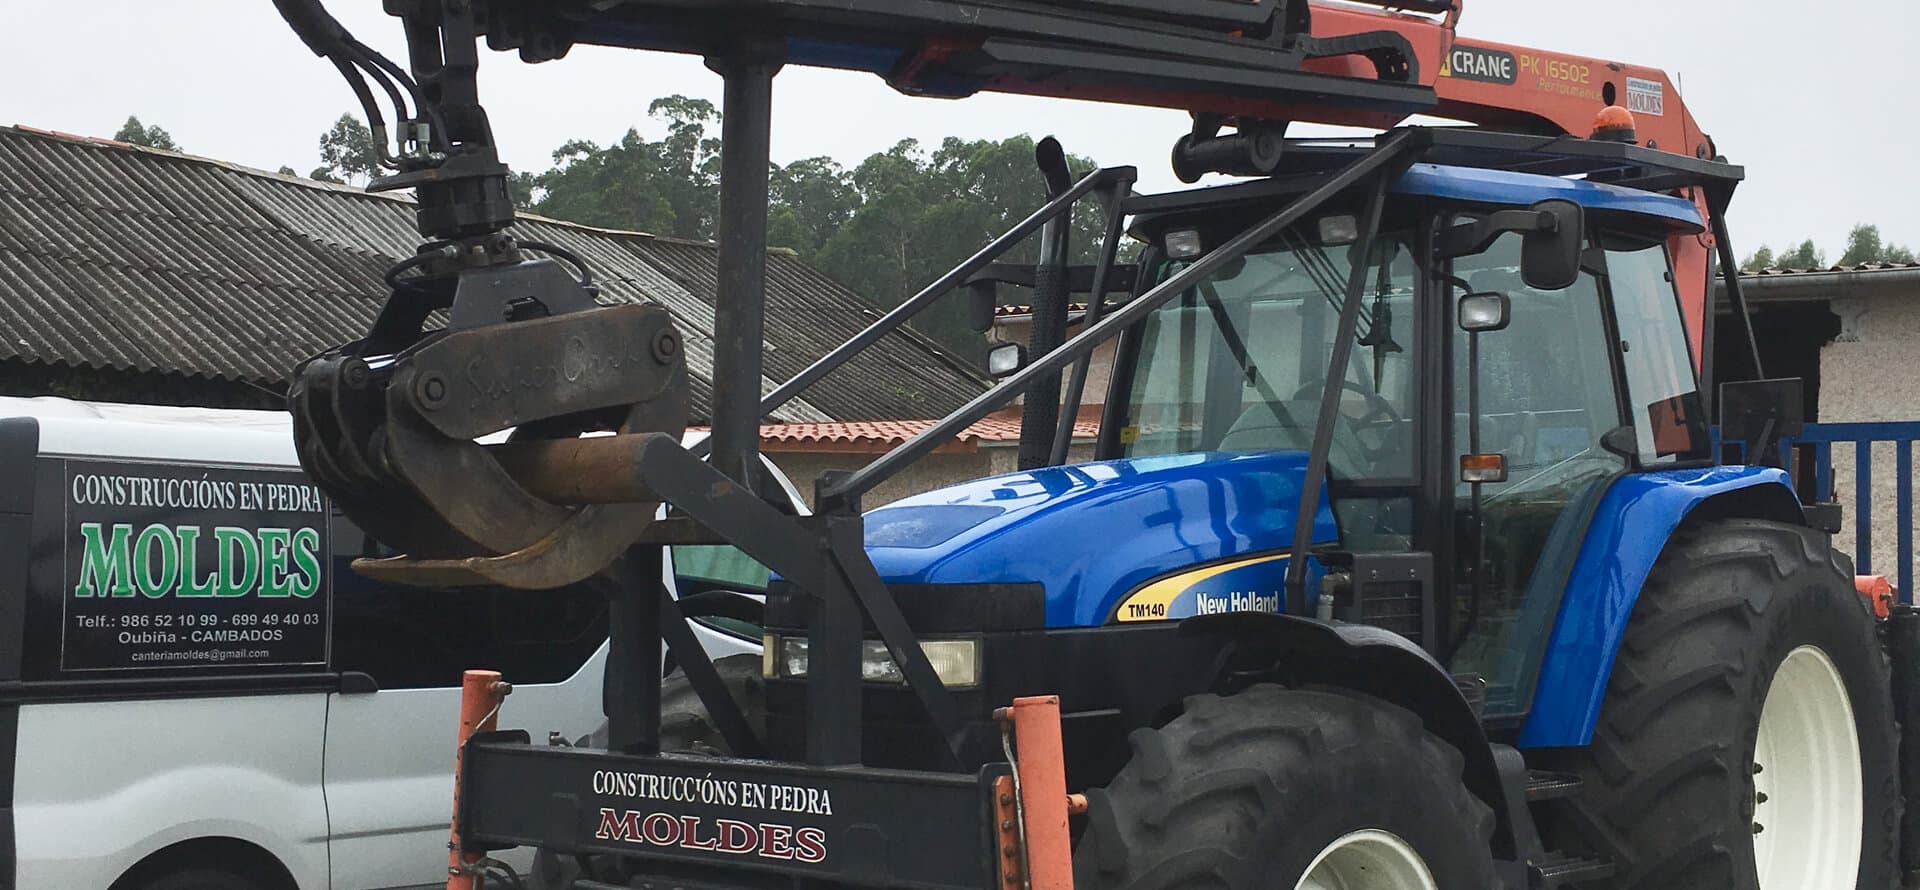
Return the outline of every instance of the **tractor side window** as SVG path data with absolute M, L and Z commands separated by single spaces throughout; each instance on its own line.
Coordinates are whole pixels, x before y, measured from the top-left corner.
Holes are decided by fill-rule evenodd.
M 1601 437 L 1620 424 L 1599 284 L 1589 274 L 1560 292 L 1526 288 L 1519 273 L 1521 236 L 1509 233 L 1482 254 L 1455 260 L 1454 274 L 1474 292 L 1501 291 L 1511 299 L 1510 325 L 1504 330 L 1474 334 L 1455 329 L 1453 346 L 1455 454 L 1468 453 L 1471 425 L 1478 424 L 1480 452 L 1502 454 L 1508 473 L 1504 483 L 1458 484 L 1457 490 L 1456 627 L 1462 635 L 1451 665 L 1456 672 L 1481 674 L 1488 682 L 1490 712 L 1513 713 L 1524 708 L 1592 502 L 1625 466 L 1625 460 L 1601 447 Z M 1479 416 L 1469 414 L 1471 387 L 1478 387 Z M 1468 360 L 1477 337 L 1477 369 Z M 1454 287 L 1454 301 L 1468 292 Z
M 1663 243 L 1616 245 L 1607 245 L 1607 270 L 1630 399 L 1631 414 L 1641 465 L 1669 464 L 1681 458 L 1706 456 L 1709 446 L 1705 417 L 1673 275 Z

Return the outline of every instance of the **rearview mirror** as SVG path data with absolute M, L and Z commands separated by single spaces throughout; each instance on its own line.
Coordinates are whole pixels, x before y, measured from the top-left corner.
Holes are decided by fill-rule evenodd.
M 995 346 L 989 351 L 987 359 L 987 369 L 989 376 L 995 379 L 1002 379 L 1015 373 L 1025 365 L 1025 348 L 1017 343 L 1003 343 Z
M 1523 234 L 1521 273 L 1524 284 L 1535 290 L 1554 291 L 1570 287 L 1578 281 L 1585 240 L 1581 208 L 1572 202 L 1563 200 L 1548 200 L 1532 205 L 1531 210 L 1541 215 L 1541 224 Z
M 1458 308 L 1458 324 L 1463 331 L 1474 333 L 1493 332 L 1505 329 L 1510 324 L 1510 298 L 1506 294 L 1498 292 L 1482 292 L 1467 295 L 1461 298 Z

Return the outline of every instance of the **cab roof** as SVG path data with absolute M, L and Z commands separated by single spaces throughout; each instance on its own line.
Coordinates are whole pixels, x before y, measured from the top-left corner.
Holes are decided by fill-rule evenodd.
M 1303 194 L 1391 140 L 1401 140 L 1415 161 L 1395 186 L 1395 193 L 1519 207 L 1549 199 L 1565 199 L 1604 213 L 1635 215 L 1675 228 L 1696 231 L 1705 229 L 1705 218 L 1692 201 L 1673 196 L 1679 189 L 1699 187 L 1712 213 L 1724 213 L 1734 190 L 1745 177 L 1745 170 L 1720 158 L 1701 159 L 1632 144 L 1587 139 L 1493 132 L 1469 127 L 1401 127 L 1371 139 L 1289 139 L 1282 154 L 1282 171 L 1268 178 L 1156 195 L 1135 195 L 1124 206 L 1135 217 L 1134 234 L 1146 235 L 1175 220 L 1188 225 L 1196 212 L 1218 217 L 1216 211 L 1264 213 L 1271 202 Z
M 1694 202 L 1664 193 L 1583 179 L 1504 170 L 1425 163 L 1413 164 L 1390 189 L 1393 195 L 1427 197 L 1478 204 L 1524 207 L 1543 200 L 1562 199 L 1601 213 L 1637 216 L 1665 228 L 1693 233 L 1705 230 L 1705 222 Z M 1317 174 L 1287 175 L 1129 198 L 1124 209 L 1135 217 L 1129 233 L 1150 242 L 1160 230 L 1199 223 L 1203 227 L 1235 227 L 1278 209 L 1281 202 L 1309 191 L 1323 181 Z M 1338 212 L 1333 207 L 1352 205 L 1335 200 L 1323 212 Z
M 1695 203 L 1675 196 L 1585 180 L 1491 169 L 1415 164 L 1397 182 L 1392 192 L 1492 204 L 1523 205 L 1550 199 L 1566 199 L 1589 209 L 1659 217 L 1699 231 L 1706 226 Z

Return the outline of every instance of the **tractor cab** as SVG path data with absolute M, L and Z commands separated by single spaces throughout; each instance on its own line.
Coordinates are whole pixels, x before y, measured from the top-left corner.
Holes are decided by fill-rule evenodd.
M 989 702 L 1047 687 L 1088 708 L 1163 700 L 1132 681 L 1176 684 L 1190 656 L 1170 634 L 1183 622 L 1242 613 L 1276 614 L 1382 628 L 1421 648 L 1465 686 L 1492 731 L 1522 732 L 1596 504 L 1626 475 L 1709 464 L 1709 436 L 1670 244 L 1696 242 L 1704 226 L 1693 201 L 1605 182 L 1451 164 L 1412 163 L 1383 180 L 1330 189 L 1321 171 L 1165 195 L 1131 197 L 1120 205 L 1142 250 L 1128 297 L 1108 301 L 1096 326 L 1121 327 L 1094 461 L 1035 467 L 882 504 L 864 515 L 866 554 L 890 589 L 914 591 L 905 616 L 940 637 L 976 635 L 964 674 Z M 788 682 L 806 673 L 805 655 L 771 660 L 769 703 L 797 729 L 802 707 Z M 1048 664 L 1040 650 L 1072 640 L 1083 648 L 1073 667 L 1008 671 L 1008 662 Z M 801 616 L 785 607 L 768 612 L 778 645 L 798 644 Z M 1113 649 L 1093 646 L 1075 632 L 1112 631 Z M 944 621 L 971 608 L 995 619 Z M 1141 672 L 1138 659 L 1167 667 Z
M 1698 211 L 1688 200 L 1555 177 L 1423 164 L 1412 167 L 1390 188 L 1370 251 L 1356 258 L 1364 209 L 1358 200 L 1334 201 L 1178 293 L 1121 336 L 1098 457 L 1116 459 L 1213 452 L 1311 452 L 1324 431 L 1329 501 L 1338 539 L 1315 548 L 1362 554 L 1431 554 L 1437 614 L 1386 622 L 1485 686 L 1489 716 L 1524 713 L 1567 579 L 1597 498 L 1622 474 L 1706 460 L 1708 432 L 1667 243 L 1703 229 Z M 1150 199 L 1131 231 L 1145 243 L 1138 290 L 1146 293 L 1227 240 L 1288 192 L 1278 179 Z M 1361 304 L 1344 374 L 1328 374 L 1349 276 L 1361 278 Z M 1570 202 L 1579 224 L 1548 235 L 1503 228 L 1545 201 Z M 1377 625 L 1404 602 L 1332 604 Z M 1330 376 L 1339 392 L 1330 430 L 1316 424 Z M 1575 259 L 1563 269 L 1529 267 L 1552 264 L 1554 251 Z

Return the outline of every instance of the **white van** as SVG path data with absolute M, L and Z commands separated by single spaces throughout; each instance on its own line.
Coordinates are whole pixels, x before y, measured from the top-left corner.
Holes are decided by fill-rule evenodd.
M 80 403 L 57 399 L 0 399 L 0 890 L 312 890 L 443 886 L 460 679 L 467 667 L 498 669 L 514 684 L 512 725 L 575 740 L 601 726 L 606 613 L 603 597 L 583 587 L 544 593 L 427 591 L 379 586 L 347 568 L 372 544 L 300 474 L 285 414 Z M 678 584 L 753 592 L 757 567 L 736 550 L 681 548 Z M 695 626 L 715 656 L 758 651 L 757 629 L 716 621 Z M 768 464 L 798 510 L 805 502 Z

